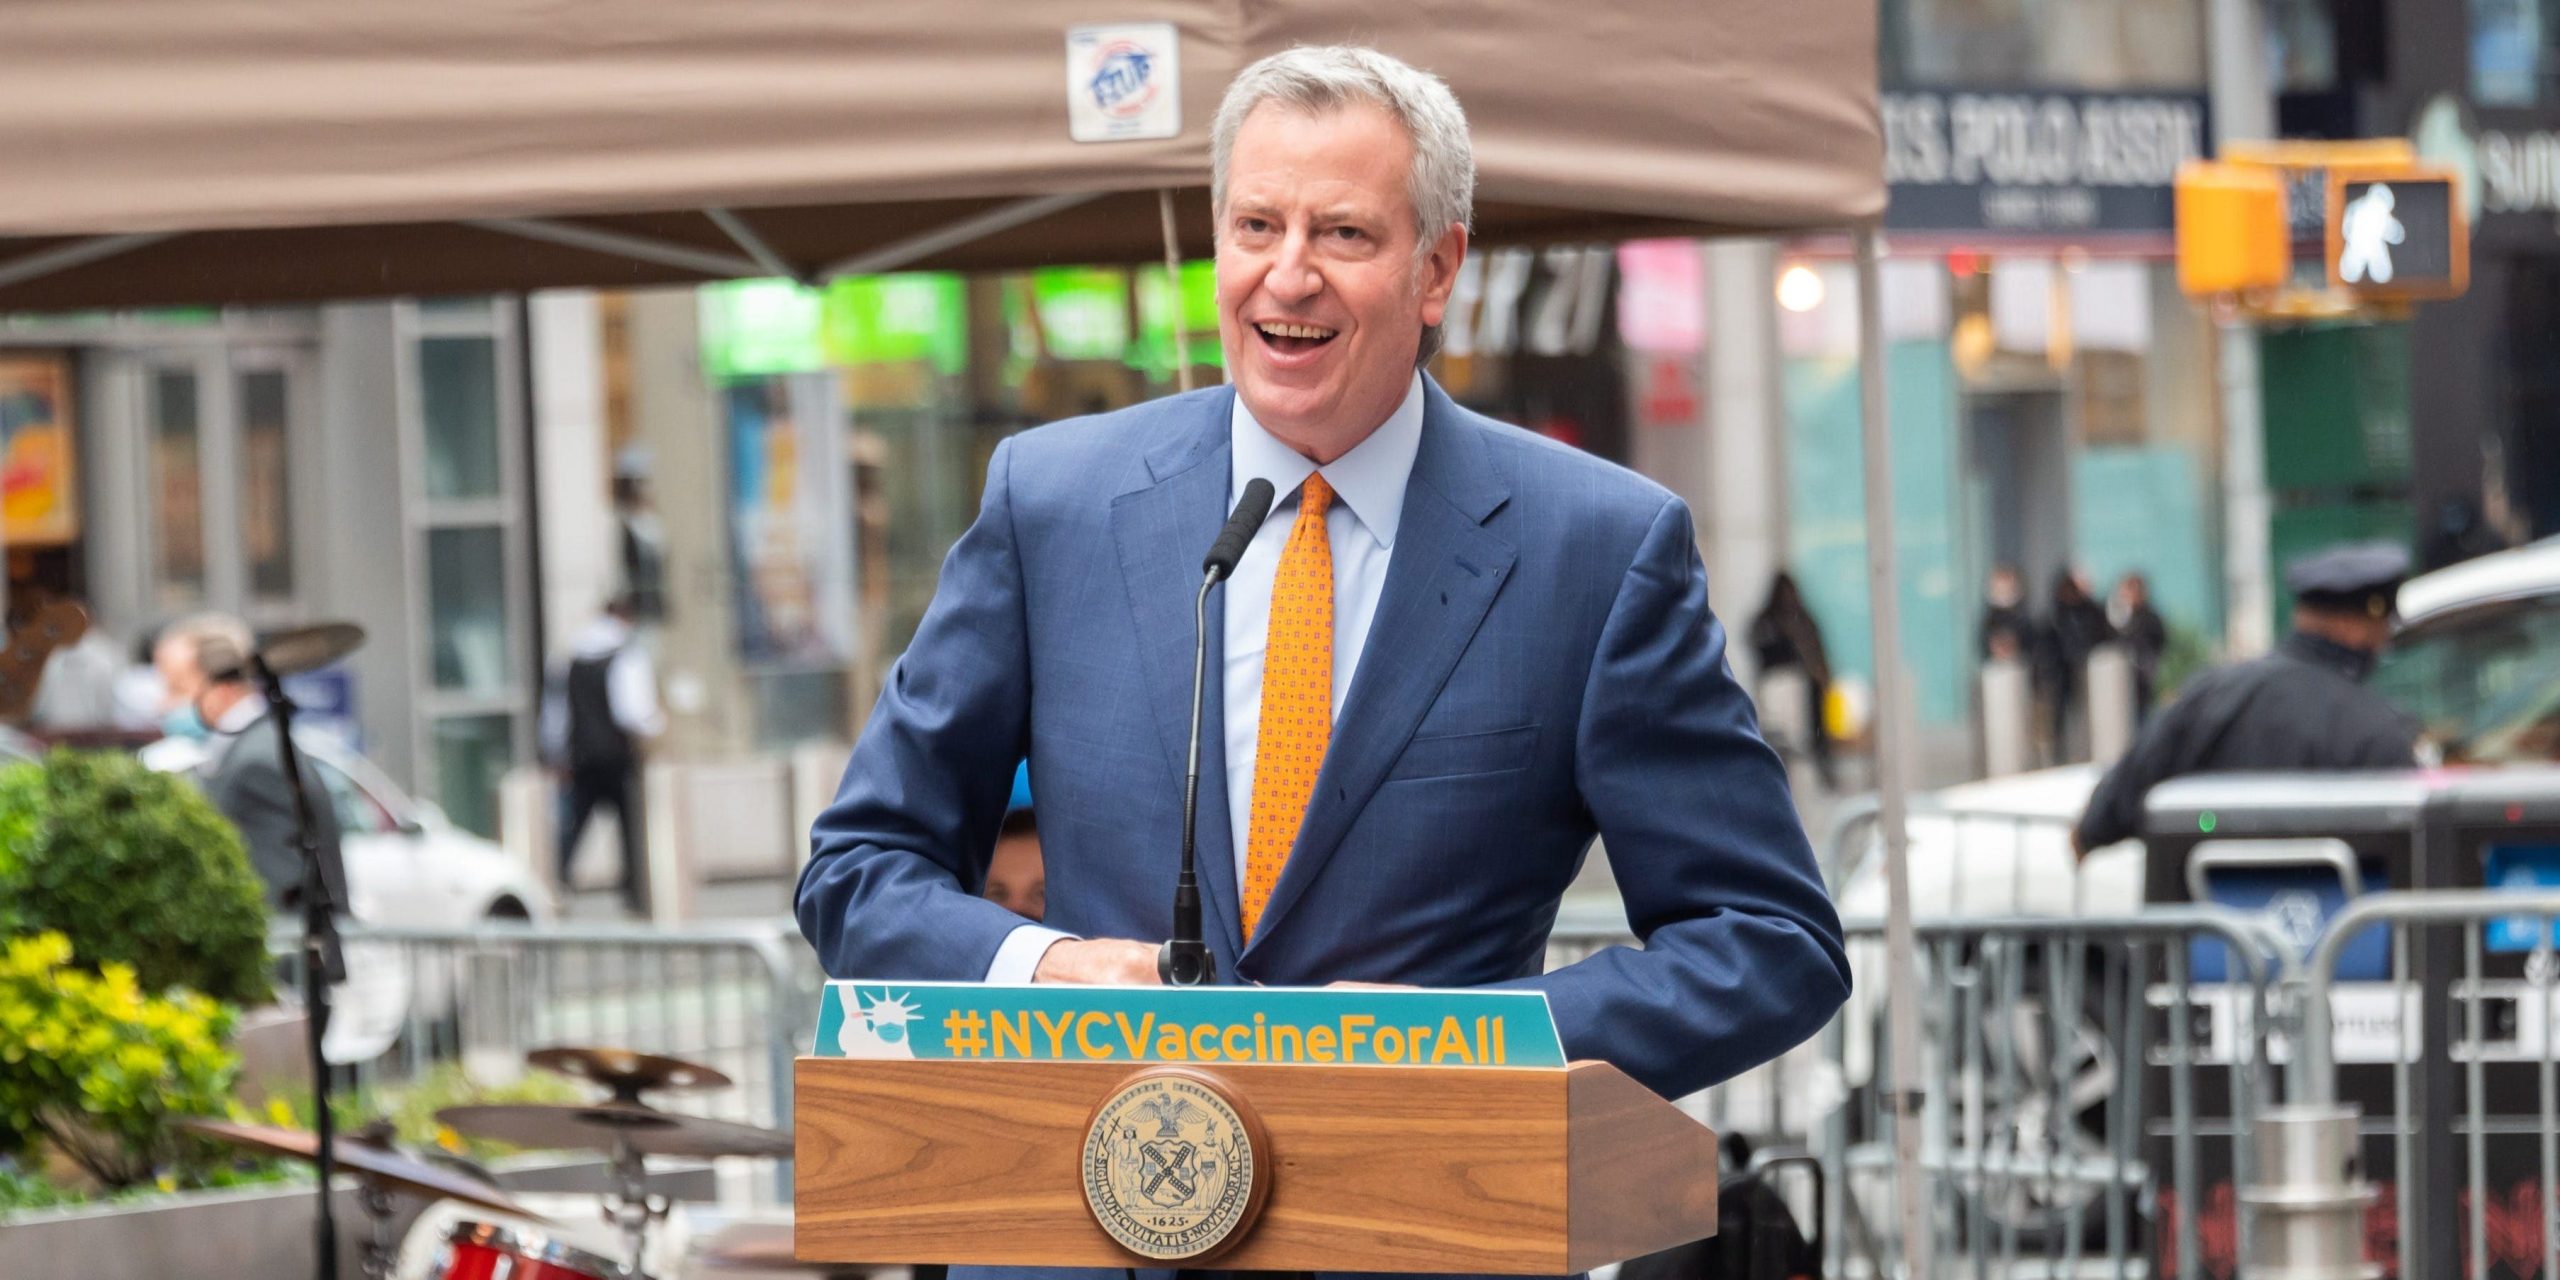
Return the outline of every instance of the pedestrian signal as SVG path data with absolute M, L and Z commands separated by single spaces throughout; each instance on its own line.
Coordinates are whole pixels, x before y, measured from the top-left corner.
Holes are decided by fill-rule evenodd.
M 2397 301 L 2455 297 L 2466 291 L 2468 279 L 2468 228 L 2457 177 L 2451 169 L 2407 165 L 2382 168 L 2333 168 L 2328 172 L 2325 256 L 2330 285 L 2362 300 Z

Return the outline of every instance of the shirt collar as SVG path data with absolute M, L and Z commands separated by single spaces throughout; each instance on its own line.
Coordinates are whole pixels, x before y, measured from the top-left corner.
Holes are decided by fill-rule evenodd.
M 265 714 L 268 708 L 265 699 L 260 695 L 253 693 L 244 697 L 221 716 L 218 723 L 210 727 L 219 733 L 233 735 L 243 732 Z
M 1240 497 L 1245 484 L 1256 477 L 1270 481 L 1282 501 L 1298 489 L 1308 474 L 1321 470 L 1339 500 L 1382 548 L 1392 548 L 1399 528 L 1405 492 L 1419 448 L 1425 403 L 1420 372 L 1415 372 L 1404 399 L 1370 435 L 1343 456 L 1319 469 L 1310 460 L 1270 434 L 1252 415 L 1240 393 L 1234 399 L 1230 427 L 1232 456 L 1230 506 Z
M 573 640 L 570 652 L 577 657 L 595 657 L 618 650 L 630 642 L 631 634 L 629 626 L 616 617 L 606 614 L 595 617 L 582 627 Z

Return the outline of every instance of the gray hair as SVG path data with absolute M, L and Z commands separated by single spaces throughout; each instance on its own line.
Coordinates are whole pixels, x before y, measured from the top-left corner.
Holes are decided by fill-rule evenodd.
M 162 636 L 161 644 L 182 644 L 187 657 L 205 677 L 213 681 L 245 678 L 248 659 L 255 648 L 253 634 L 247 624 L 237 617 L 218 613 L 206 613 L 185 618 L 169 626 Z
M 1356 102 L 1374 103 L 1394 117 L 1412 142 L 1414 156 L 1406 184 L 1419 242 L 1416 257 L 1424 256 L 1451 227 L 1471 227 L 1475 165 L 1466 117 L 1455 95 L 1440 78 L 1377 50 L 1355 46 L 1297 47 L 1261 58 L 1238 74 L 1228 88 L 1213 119 L 1211 135 L 1213 209 L 1224 210 L 1229 162 L 1237 135 L 1255 107 L 1272 100 L 1315 115 Z

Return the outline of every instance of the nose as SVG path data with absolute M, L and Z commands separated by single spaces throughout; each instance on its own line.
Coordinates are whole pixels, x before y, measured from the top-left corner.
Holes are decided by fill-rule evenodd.
M 1299 229 L 1290 232 L 1284 239 L 1265 279 L 1265 286 L 1276 299 L 1293 304 L 1311 299 L 1323 289 L 1323 279 L 1311 250 L 1311 241 L 1306 231 Z

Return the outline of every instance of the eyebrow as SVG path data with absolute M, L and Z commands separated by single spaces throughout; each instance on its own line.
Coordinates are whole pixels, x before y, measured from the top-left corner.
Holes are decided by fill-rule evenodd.
M 1318 224 L 1351 224 L 1363 226 L 1374 225 L 1384 220 L 1384 215 L 1374 210 L 1368 210 L 1353 206 L 1336 205 L 1316 210 L 1311 216 Z M 1277 219 L 1282 216 L 1279 210 L 1269 202 L 1234 199 L 1229 202 L 1226 213 L 1229 218 L 1240 216 L 1254 216 Z

